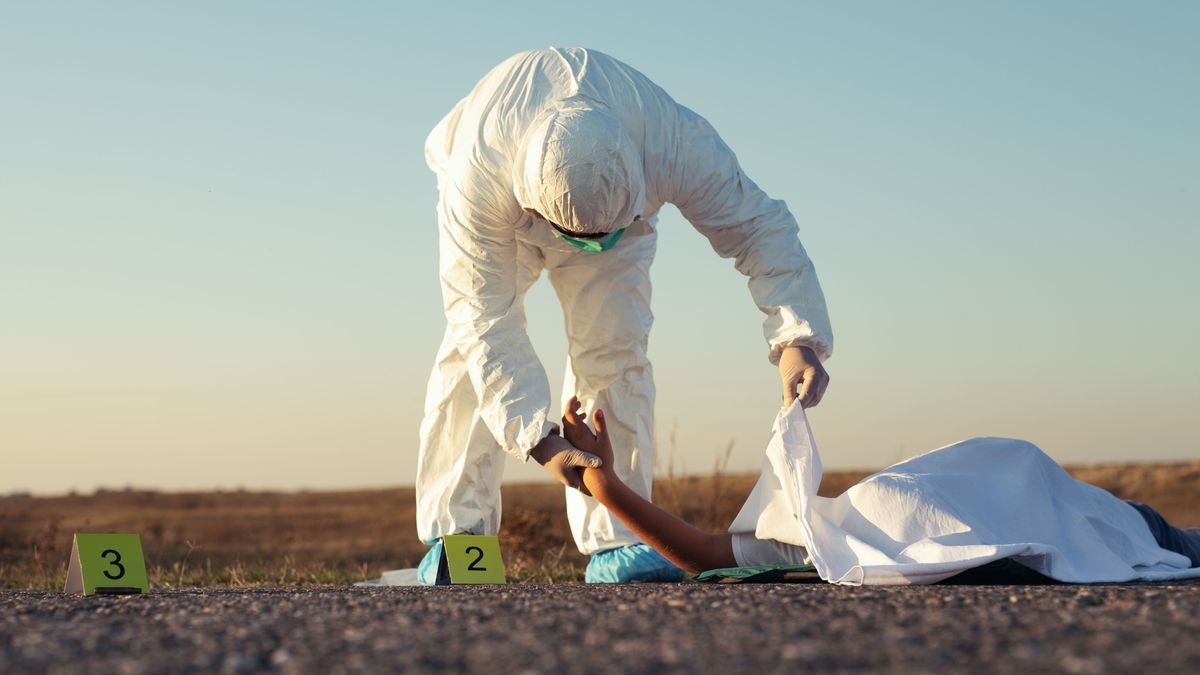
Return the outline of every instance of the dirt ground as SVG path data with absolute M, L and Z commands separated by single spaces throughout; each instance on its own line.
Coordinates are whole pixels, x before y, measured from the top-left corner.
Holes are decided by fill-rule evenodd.
M 101 491 L 93 494 L 54 497 L 0 496 L 0 588 L 61 590 L 73 531 L 128 531 L 140 533 L 154 588 L 277 586 L 336 584 L 378 576 L 382 570 L 414 566 L 425 549 L 416 539 L 414 520 L 415 499 L 411 487 L 385 490 L 277 493 L 243 492 L 173 493 L 142 491 Z M 511 580 L 546 583 L 581 579 L 585 560 L 570 542 L 560 488 L 552 485 L 514 485 L 503 488 L 504 522 L 500 540 Z M 1108 489 L 1118 496 L 1148 502 L 1179 526 L 1200 527 L 1200 461 L 1187 463 L 1107 465 L 1069 468 L 1076 477 Z M 754 483 L 755 475 L 715 475 L 699 478 L 662 478 L 655 483 L 655 502 L 700 526 L 716 530 L 727 528 Z M 821 486 L 822 495 L 838 495 L 868 472 L 827 472 Z
M 0 591 L 0 672 L 27 673 L 343 673 L 408 671 L 566 673 L 731 672 L 858 672 L 1019 673 L 1034 672 L 1097 673 L 1194 672 L 1200 657 L 1200 583 L 1108 586 L 951 586 L 852 588 L 826 585 L 711 585 L 693 583 L 598 586 L 573 584 L 432 588 L 381 588 L 233 589 L 160 592 L 145 596 L 87 598 L 37 591 Z
M 0 498 L 0 589 L 0 617 L 0 673 L 372 672 L 450 670 L 465 672 L 794 672 L 798 670 L 916 672 L 1194 672 L 1200 657 L 1200 583 L 1104 586 L 958 586 L 854 588 L 818 584 L 760 585 L 649 584 L 614 587 L 581 585 L 583 558 L 570 546 L 560 489 L 547 485 L 507 486 L 502 544 L 510 579 L 524 583 L 490 587 L 349 589 L 348 582 L 417 563 L 422 551 L 414 533 L 412 489 L 325 493 L 172 493 L 117 491 L 48 498 L 13 495 Z M 66 558 L 74 531 L 140 531 L 154 591 L 147 596 L 86 598 L 61 594 Z M 1073 475 L 1123 496 L 1151 503 L 1179 526 L 1200 526 L 1200 462 L 1173 464 L 1076 467 Z M 703 527 L 724 528 L 739 508 L 756 477 L 718 475 L 658 481 L 655 501 Z M 867 472 L 826 474 L 821 493 L 837 495 Z

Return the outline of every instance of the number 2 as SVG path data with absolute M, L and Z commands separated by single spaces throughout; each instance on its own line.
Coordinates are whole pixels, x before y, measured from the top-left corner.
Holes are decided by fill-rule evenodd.
M 126 569 L 121 563 L 121 555 L 118 551 L 111 549 L 106 549 L 99 556 L 103 558 L 113 567 L 117 568 L 118 572 L 114 575 L 106 570 L 102 573 L 105 577 L 111 580 L 116 580 L 120 579 L 125 575 Z M 114 557 L 110 560 L 107 558 L 110 554 Z
M 473 551 L 479 555 L 468 565 L 467 570 L 470 571 L 487 571 L 486 568 L 476 566 L 483 560 L 484 552 L 480 547 L 475 546 L 471 546 L 465 549 L 465 553 L 470 553 Z

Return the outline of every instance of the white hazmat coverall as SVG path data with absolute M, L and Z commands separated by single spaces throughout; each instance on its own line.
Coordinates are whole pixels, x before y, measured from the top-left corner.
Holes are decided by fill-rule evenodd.
M 552 48 L 519 53 L 494 68 L 438 124 L 426 141 L 426 162 L 437 175 L 439 194 L 440 270 L 447 327 L 428 385 L 417 475 L 418 534 L 426 544 L 453 533 L 497 534 L 501 520 L 500 483 L 506 453 L 526 461 L 532 448 L 556 428 L 563 405 L 552 405 L 547 377 L 526 333 L 523 295 L 545 269 L 563 306 L 569 349 L 563 396 L 578 395 L 588 412 L 598 407 L 608 411 L 618 476 L 648 500 L 652 481 L 654 384 L 647 349 L 651 318 L 649 269 L 655 252 L 657 212 L 668 201 L 746 277 L 755 303 L 765 314 L 764 330 L 772 364 L 787 346 L 808 346 L 823 360 L 832 353 L 832 337 L 824 298 L 811 262 L 799 240 L 797 224 L 784 203 L 770 198 L 743 173 L 735 156 L 710 125 L 636 70 L 600 52 L 579 48 Z M 637 537 L 595 500 L 568 488 L 566 510 L 577 546 L 585 554 L 638 543 Z M 574 232 L 606 231 L 631 225 L 613 249 L 601 252 L 580 251 L 555 236 L 549 224 L 523 209 L 533 208 L 549 221 Z M 585 160 L 599 154 L 618 175 L 596 173 L 587 200 L 565 192 L 564 185 L 593 179 Z M 594 120 L 586 133 L 573 131 L 577 113 Z

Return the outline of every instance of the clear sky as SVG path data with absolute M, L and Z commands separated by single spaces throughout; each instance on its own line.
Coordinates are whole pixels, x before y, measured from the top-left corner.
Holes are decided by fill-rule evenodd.
M 1065 462 L 1200 458 L 1195 419 L 1200 402 L 1200 265 L 1200 5 L 1191 2 L 661 3 L 280 3 L 12 3 L 0 12 L 0 492 L 89 490 L 98 486 L 328 488 L 412 483 L 424 387 L 443 326 L 436 270 L 435 181 L 423 163 L 422 144 L 431 127 L 493 65 L 519 50 L 552 45 L 594 47 L 634 65 L 716 125 L 755 181 L 793 208 L 829 301 L 837 343 L 830 390 L 812 417 L 827 466 L 872 468 L 975 434 L 1025 437 Z M 781 395 L 744 280 L 669 206 L 660 222 L 651 356 L 657 371 L 660 464 L 675 429 L 674 469 L 703 472 L 732 440 L 732 469 L 755 470 Z M 566 356 L 560 312 L 544 279 L 529 297 L 530 332 L 557 389 Z M 513 462 L 510 480 L 539 478 L 542 470 Z

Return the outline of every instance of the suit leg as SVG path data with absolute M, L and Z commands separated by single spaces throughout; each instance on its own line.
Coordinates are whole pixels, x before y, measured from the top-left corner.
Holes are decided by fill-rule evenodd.
M 563 399 L 577 394 L 589 413 L 599 406 L 607 414 L 614 450 L 617 476 L 639 494 L 649 500 L 652 486 L 654 441 L 653 411 L 655 394 L 652 369 L 647 353 L 649 332 L 653 321 L 649 272 L 656 245 L 656 234 L 651 230 L 623 238 L 616 248 L 602 253 L 581 253 L 565 258 L 551 269 L 550 277 L 563 307 L 569 347 Z M 566 497 L 569 522 L 578 548 L 584 554 L 639 543 L 637 537 L 596 500 L 568 488 Z

